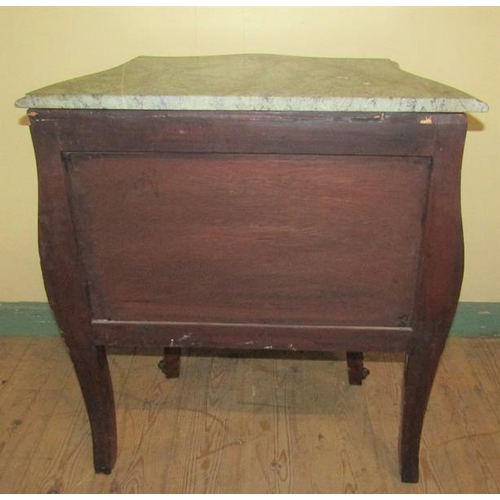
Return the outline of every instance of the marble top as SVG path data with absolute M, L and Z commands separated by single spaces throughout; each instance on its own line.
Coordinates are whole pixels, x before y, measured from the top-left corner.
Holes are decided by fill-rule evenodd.
M 295 111 L 357 112 L 481 112 L 489 110 L 486 104 L 465 93 L 448 86 L 401 71 L 397 63 L 386 59 L 317 58 L 258 54 L 241 55 L 182 57 L 138 57 L 116 68 L 59 83 L 31 92 L 15 103 L 17 107 L 72 109 L 186 110 Z

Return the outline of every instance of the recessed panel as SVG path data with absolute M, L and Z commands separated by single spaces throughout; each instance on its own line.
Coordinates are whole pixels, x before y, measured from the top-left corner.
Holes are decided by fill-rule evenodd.
M 411 322 L 419 249 L 430 163 L 428 158 L 299 155 L 170 154 L 71 154 L 68 160 L 68 173 L 72 196 L 73 215 L 81 254 L 86 269 L 93 318 L 129 321 L 167 321 L 376 326 L 406 326 Z

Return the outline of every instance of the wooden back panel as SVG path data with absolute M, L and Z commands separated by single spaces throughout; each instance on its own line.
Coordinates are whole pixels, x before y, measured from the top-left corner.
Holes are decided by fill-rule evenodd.
M 66 155 L 74 221 L 82 259 L 86 270 L 93 319 L 121 321 L 173 321 L 358 326 L 404 326 L 411 325 L 421 237 L 431 164 L 427 157 L 250 154 L 128 154 L 74 153 Z

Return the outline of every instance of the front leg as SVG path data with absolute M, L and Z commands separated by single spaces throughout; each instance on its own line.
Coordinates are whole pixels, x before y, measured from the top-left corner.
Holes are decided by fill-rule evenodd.
M 400 469 L 402 482 L 415 483 L 419 481 L 419 454 L 422 429 L 427 406 L 438 365 L 444 343 L 440 345 L 438 349 L 430 349 L 421 342 L 420 346 L 406 356 L 403 392 L 403 406 L 400 436 Z
M 117 435 L 115 409 L 112 384 L 107 361 L 105 346 L 95 346 L 88 344 L 84 346 L 75 344 L 74 340 L 65 336 L 66 343 L 76 372 L 86 407 L 90 423 L 93 443 L 93 452 L 94 468 L 97 473 L 110 474 L 116 461 L 117 449 Z

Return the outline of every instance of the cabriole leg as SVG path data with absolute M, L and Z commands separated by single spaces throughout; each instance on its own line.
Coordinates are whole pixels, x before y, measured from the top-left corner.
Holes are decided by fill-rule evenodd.
M 85 403 L 90 423 L 92 433 L 94 468 L 97 473 L 110 474 L 116 461 L 117 447 L 117 438 L 115 408 L 112 385 L 110 376 L 105 347 L 89 345 L 84 348 L 80 345 L 77 350 L 68 345 L 70 355 L 72 359 Z
M 425 414 L 439 360 L 441 354 L 422 348 L 407 355 L 405 366 L 403 394 L 403 406 L 400 436 L 400 459 L 401 481 L 408 483 L 416 483 L 419 479 L 419 458 L 420 442 Z

